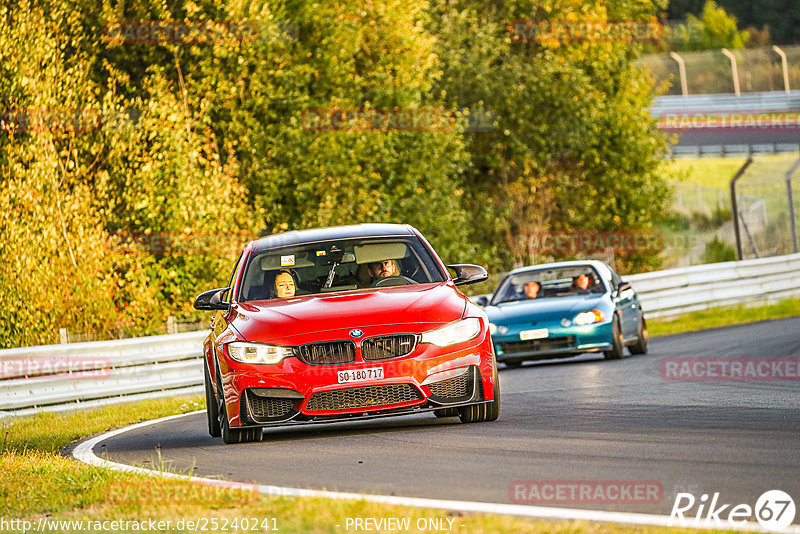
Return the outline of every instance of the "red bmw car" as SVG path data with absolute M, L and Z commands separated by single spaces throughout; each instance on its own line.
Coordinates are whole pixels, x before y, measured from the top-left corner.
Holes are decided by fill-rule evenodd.
M 262 427 L 362 419 L 431 411 L 438 417 L 457 416 L 464 422 L 492 421 L 499 416 L 500 403 L 496 364 L 486 314 L 470 302 L 455 286 L 486 280 L 486 270 L 476 265 L 444 265 L 425 238 L 410 225 L 364 224 L 351 226 L 289 232 L 249 242 L 233 269 L 229 286 L 198 295 L 194 307 L 199 310 L 217 310 L 204 343 L 205 381 L 209 433 L 229 443 L 262 440 Z

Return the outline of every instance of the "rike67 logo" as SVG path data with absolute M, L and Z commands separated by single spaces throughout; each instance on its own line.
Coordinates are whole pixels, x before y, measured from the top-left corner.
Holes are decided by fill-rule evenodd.
M 714 493 L 709 502 L 709 494 L 703 494 L 698 501 L 692 493 L 678 493 L 670 515 L 669 526 L 697 527 L 740 527 L 745 525 L 754 518 L 765 529 L 777 532 L 785 530 L 794 520 L 796 511 L 795 504 L 791 496 L 780 490 L 771 490 L 762 494 L 755 503 L 755 507 L 745 504 L 732 505 L 721 503 L 718 492 Z

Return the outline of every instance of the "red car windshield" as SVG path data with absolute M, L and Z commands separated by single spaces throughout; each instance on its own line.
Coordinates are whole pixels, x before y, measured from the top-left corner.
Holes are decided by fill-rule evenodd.
M 294 297 L 304 295 L 357 290 L 365 288 L 445 282 L 445 277 L 437 263 L 428 250 L 416 237 L 374 237 L 310 243 L 261 251 L 251 254 L 248 258 L 238 292 L 238 301 L 247 301 Z
M 597 272 L 591 265 L 577 266 L 531 270 L 512 275 L 505 279 L 496 292 L 491 304 L 495 305 L 505 302 L 534 299 L 553 298 L 606 292 Z

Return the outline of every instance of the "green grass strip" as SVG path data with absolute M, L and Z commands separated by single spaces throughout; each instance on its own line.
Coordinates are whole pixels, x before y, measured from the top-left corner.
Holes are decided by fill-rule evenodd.
M 648 330 L 651 337 L 671 335 L 689 332 L 750 323 L 754 322 L 800 316 L 800 298 L 790 298 L 773 304 L 750 306 L 741 305 L 737 306 L 715 308 L 687 313 L 669 318 L 653 318 L 647 320 Z

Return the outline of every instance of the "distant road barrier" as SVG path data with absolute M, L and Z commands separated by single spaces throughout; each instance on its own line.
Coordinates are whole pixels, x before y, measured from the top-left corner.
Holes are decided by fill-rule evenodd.
M 767 154 L 795 152 L 800 148 L 798 133 L 800 129 L 800 91 L 772 91 L 759 93 L 727 94 L 668 95 L 655 98 L 650 111 L 662 130 L 679 136 L 678 143 L 671 147 L 672 157 L 737 156 L 752 153 Z
M 102 406 L 126 401 L 184 394 L 199 394 L 203 392 L 203 367 L 201 348 L 206 331 L 117 340 L 42 346 L 0 350 L 0 419 L 31 414 L 41 411 L 64 411 L 82 407 Z M 800 294 L 800 285 L 797 280 L 800 272 L 800 254 L 785 256 L 705 265 L 625 276 L 639 295 L 647 317 L 666 316 L 714 307 L 776 300 Z

